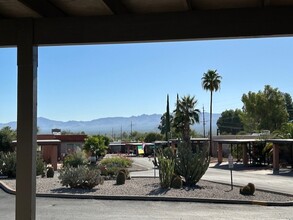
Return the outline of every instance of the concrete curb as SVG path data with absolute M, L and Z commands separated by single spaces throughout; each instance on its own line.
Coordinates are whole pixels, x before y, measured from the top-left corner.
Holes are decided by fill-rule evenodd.
M 183 198 L 173 197 L 169 197 L 141 196 L 115 196 L 93 195 L 79 195 L 59 194 L 37 194 L 37 197 L 55 198 L 72 199 L 87 199 L 108 200 L 118 200 L 139 201 L 155 201 L 176 202 L 187 202 L 208 203 L 233 204 L 255 205 L 268 206 L 293 206 L 293 201 L 287 202 L 272 202 L 268 201 L 246 200 L 234 200 L 218 199 L 214 199 L 192 198 Z
M 74 199 L 85 199 L 108 200 L 116 200 L 139 201 L 155 201 L 178 202 L 189 202 L 206 203 L 235 204 L 250 205 L 273 206 L 293 206 L 293 201 L 283 202 L 260 201 L 254 200 L 234 200 L 220 199 L 198 198 L 183 198 L 173 197 L 151 196 L 120 196 L 92 195 L 70 194 L 55 194 L 41 193 L 37 193 L 36 196 L 44 198 L 51 198 Z M 16 191 L 12 189 L 0 180 L 0 188 L 2 189 L 7 193 L 14 195 L 16 195 Z
M 16 191 L 15 190 L 11 188 L 7 185 L 1 181 L 0 182 L 0 188 L 4 190 L 5 192 L 9 194 L 16 195 Z

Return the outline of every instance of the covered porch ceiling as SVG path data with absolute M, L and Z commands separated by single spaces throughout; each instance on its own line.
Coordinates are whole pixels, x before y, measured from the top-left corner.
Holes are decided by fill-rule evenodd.
M 209 39 L 284 36 L 292 36 L 293 28 L 290 24 L 293 20 L 293 1 L 287 0 L 223 0 L 219 1 L 209 0 L 150 0 L 146 1 L 140 0 L 70 0 L 1 0 L 0 5 L 0 46 L 14 46 L 18 44 L 20 26 L 29 21 L 33 21 L 33 44 L 38 45 L 90 44 L 134 42 L 169 41 Z

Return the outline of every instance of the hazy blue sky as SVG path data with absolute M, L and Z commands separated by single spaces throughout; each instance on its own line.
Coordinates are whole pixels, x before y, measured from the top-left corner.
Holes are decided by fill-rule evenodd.
M 64 121 L 73 120 L 90 120 L 103 117 L 139 115 L 143 114 L 164 113 L 166 109 L 166 94 L 170 95 L 170 107 L 173 111 L 177 92 L 181 96 L 190 94 L 195 96 L 198 101 L 197 108 L 209 110 L 209 93 L 203 90 L 201 84 L 201 76 L 209 69 L 217 69 L 222 77 L 221 90 L 214 95 L 214 113 L 220 113 L 227 109 L 242 108 L 241 96 L 250 91 L 262 90 L 266 84 L 276 87 L 283 92 L 289 92 L 293 97 L 293 83 L 291 79 L 293 67 L 293 38 L 275 38 L 273 39 L 255 39 L 187 42 L 128 44 L 83 46 L 49 47 L 39 47 L 38 84 L 38 116 Z M 7 122 L 16 120 L 16 91 L 17 79 L 16 48 L 0 48 L 0 76 L 1 81 L 0 94 L 0 122 Z

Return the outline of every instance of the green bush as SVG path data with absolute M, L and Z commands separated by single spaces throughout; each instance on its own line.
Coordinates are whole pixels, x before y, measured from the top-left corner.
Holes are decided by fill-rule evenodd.
M 72 188 L 76 188 L 91 189 L 97 185 L 102 184 L 104 180 L 103 179 L 100 175 L 100 170 L 96 168 L 91 168 L 87 166 L 83 165 L 82 166 L 74 167 L 67 166 L 63 167 L 60 171 L 60 174 L 58 178 L 61 180 L 61 184 L 64 186 Z
M 6 153 L 0 152 L 0 174 L 6 176 L 7 176 L 10 178 L 15 178 L 16 176 L 16 152 L 8 152 Z M 36 158 L 36 175 L 39 176 L 39 175 L 43 176 L 45 175 L 45 171 L 46 169 L 45 164 L 42 158 L 38 156 Z
M 129 171 L 125 168 L 131 167 L 133 161 L 130 159 L 126 157 L 116 156 L 118 157 L 105 158 L 101 160 L 98 166 L 101 171 L 101 174 L 105 176 L 117 176 L 119 170 L 124 169 L 125 169 L 127 179 L 129 175 Z
M 53 178 L 54 176 L 54 168 L 52 167 L 48 167 L 47 170 L 47 178 Z
M 6 153 L 0 152 L 0 174 L 6 176 L 8 176 L 10 178 L 15 178 L 16 176 L 16 152 L 8 152 Z
M 121 185 L 125 184 L 126 176 L 125 172 L 121 171 L 119 171 L 116 178 L 116 183 L 117 185 Z
M 126 157 L 118 156 L 117 157 L 105 158 L 102 160 L 101 159 L 100 165 L 102 165 L 108 168 L 110 167 L 127 168 L 132 166 L 133 161 L 130 159 Z
M 46 166 L 45 162 L 43 160 L 40 156 L 37 156 L 36 163 L 36 174 L 37 176 L 41 175 L 43 177 L 45 176 Z
M 84 152 L 74 152 L 69 154 L 64 158 L 63 165 L 64 166 L 66 166 L 77 167 L 81 165 L 85 165 L 88 164 L 88 160 L 85 155 Z
M 118 167 L 107 167 L 102 165 L 98 165 L 98 169 L 100 169 L 102 177 L 103 176 L 116 176 L 120 168 Z

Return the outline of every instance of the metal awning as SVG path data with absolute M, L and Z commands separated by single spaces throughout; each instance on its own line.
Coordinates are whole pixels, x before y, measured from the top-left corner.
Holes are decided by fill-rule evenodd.
M 235 144 L 248 143 L 259 142 L 263 142 L 266 140 L 260 139 L 215 139 L 212 141 L 224 144 Z

